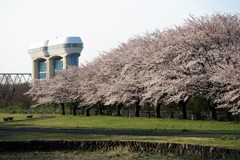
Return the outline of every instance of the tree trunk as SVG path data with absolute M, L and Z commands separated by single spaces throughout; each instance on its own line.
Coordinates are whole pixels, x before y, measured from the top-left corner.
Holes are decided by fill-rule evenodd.
M 173 110 L 170 115 L 170 118 L 174 118 L 174 115 Z
M 121 116 L 121 110 L 122 106 L 120 105 L 121 104 L 117 105 L 117 116 Z
M 103 115 L 103 104 L 98 104 L 99 110 L 99 114 L 102 115 Z
M 65 115 L 65 110 L 64 103 L 60 103 L 62 112 L 62 115 Z
M 140 115 L 140 106 L 138 102 L 136 103 L 135 104 L 135 117 L 139 117 Z
M 149 108 L 147 111 L 147 116 L 146 114 L 147 118 L 149 118 L 151 117 L 151 110 Z
M 231 113 L 227 111 L 226 114 L 228 121 L 233 121 L 233 118 L 232 113 Z
M 180 108 L 182 113 L 182 117 L 183 119 L 187 119 L 187 109 L 186 111 L 187 100 L 186 102 L 182 101 L 179 102 L 179 106 Z
M 85 110 L 85 116 L 90 116 L 90 108 L 92 107 L 87 107 Z
M 216 104 L 213 104 L 211 107 L 211 116 L 212 120 L 217 120 L 216 106 Z
M 161 118 L 160 113 L 160 106 L 162 105 L 158 104 L 157 105 L 155 109 L 155 117 L 157 118 Z
M 217 116 L 216 109 L 217 105 L 213 103 L 212 104 L 210 100 L 208 100 L 208 105 L 211 111 L 211 119 L 213 120 L 217 120 Z
M 77 115 L 77 103 L 73 103 L 73 115 Z

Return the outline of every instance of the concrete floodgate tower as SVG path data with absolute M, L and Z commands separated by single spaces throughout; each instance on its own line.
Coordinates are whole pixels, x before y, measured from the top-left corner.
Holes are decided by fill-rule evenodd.
M 82 48 L 83 50 L 83 45 L 82 41 L 80 37 L 66 37 L 62 38 L 57 38 L 53 40 L 48 40 L 38 43 L 32 44 L 29 49 L 28 52 L 30 55 L 33 61 L 32 62 L 32 78 L 35 79 L 48 79 L 53 77 L 58 70 L 66 69 L 68 65 L 69 66 L 78 66 L 79 64 L 78 59 L 81 54 Z

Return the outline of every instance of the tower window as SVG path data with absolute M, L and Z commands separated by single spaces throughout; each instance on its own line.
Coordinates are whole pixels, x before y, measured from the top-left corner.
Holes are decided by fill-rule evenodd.
M 75 54 L 72 54 L 71 57 L 71 65 L 76 66 L 78 66 L 78 56 L 75 52 Z
M 39 79 L 46 79 L 46 65 L 45 61 L 40 61 L 38 62 L 39 72 Z
M 58 59 L 54 60 L 54 73 L 56 73 L 58 71 L 63 69 L 63 61 L 61 59 Z

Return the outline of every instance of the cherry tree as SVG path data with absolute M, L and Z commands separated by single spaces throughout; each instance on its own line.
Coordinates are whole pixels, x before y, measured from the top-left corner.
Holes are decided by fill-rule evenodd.
M 93 105 L 98 104 L 100 110 L 100 114 L 101 114 L 102 106 L 105 102 L 106 96 L 106 94 L 118 75 L 118 71 L 121 63 L 117 60 L 119 57 L 112 54 L 105 53 L 100 56 L 100 57 L 96 59 L 91 63 L 90 63 L 80 69 L 85 71 L 83 75 L 81 75 L 82 82 L 80 85 L 81 91 L 83 94 L 83 104 L 90 107 Z
M 239 80 L 240 75 L 239 68 L 236 68 L 232 66 L 229 66 L 223 69 L 219 69 L 217 73 L 218 73 L 211 77 L 211 79 L 214 83 L 215 84 L 220 84 L 222 85 L 218 88 L 222 87 L 221 88 L 222 91 L 224 87 L 224 91 L 218 93 L 221 94 L 215 99 L 215 103 L 218 104 L 219 108 L 226 108 L 230 110 L 228 111 L 234 114 L 232 115 L 236 115 L 240 113 L 240 93 L 239 95 L 240 79 Z
M 77 115 L 76 111 L 78 103 L 81 101 L 81 94 L 79 91 L 79 84 L 78 84 L 80 76 L 78 67 L 68 67 L 68 69 L 59 71 L 56 73 L 55 77 L 49 80 L 52 83 L 50 87 L 49 85 L 49 90 L 51 90 L 50 98 L 51 97 L 53 97 L 55 103 L 59 103 L 63 106 L 64 103 L 68 103 L 72 104 L 73 110 L 73 115 Z
M 122 59 L 118 61 L 120 61 L 122 65 L 119 69 L 118 72 L 119 73 L 115 78 L 114 83 L 111 83 L 111 86 L 108 91 L 106 97 L 106 104 L 115 104 L 119 105 L 121 104 L 130 105 L 134 105 L 135 107 L 135 116 L 140 116 L 140 111 L 141 105 L 140 103 L 142 99 L 142 95 L 144 91 L 144 87 L 143 83 L 145 80 L 145 75 L 147 70 L 145 68 L 146 66 L 144 61 L 146 60 L 149 55 L 148 49 L 149 39 L 146 37 L 139 37 L 139 36 L 135 39 L 130 39 L 127 44 L 123 44 L 118 48 L 120 49 L 115 50 L 120 58 Z M 122 52 L 117 52 L 120 51 Z
M 175 71 L 186 76 L 184 82 L 186 83 L 173 83 L 178 89 L 175 91 L 180 95 L 171 97 L 172 101 L 179 101 L 173 97 L 183 97 L 181 98 L 184 102 L 189 98 L 202 92 L 205 97 L 209 100 L 210 107 L 214 113 L 216 106 L 215 100 L 219 91 L 223 92 L 221 81 L 215 82 L 209 81 L 209 78 L 215 74 L 219 74 L 218 70 L 230 65 L 238 68 L 237 64 L 239 61 L 239 37 L 239 15 L 219 14 L 214 15 L 197 18 L 192 17 L 187 20 L 186 24 L 173 30 L 169 30 L 165 37 L 162 39 L 166 47 L 163 47 L 165 55 L 165 59 L 167 63 L 173 66 L 177 66 Z M 180 96 L 182 86 L 190 86 L 195 84 L 194 91 L 200 91 L 190 96 L 188 95 L 192 93 L 191 88 L 182 89 L 187 96 Z M 223 76 L 227 76 L 223 72 Z M 199 85 L 195 85 L 198 81 Z
M 42 104 L 55 103 L 60 104 L 62 108 L 62 114 L 65 114 L 64 108 L 64 104 L 67 103 L 71 103 L 73 106 L 73 114 L 76 115 L 76 110 L 77 104 L 80 98 L 79 90 L 78 87 L 79 71 L 78 67 L 69 67 L 68 69 L 59 71 L 56 74 L 54 78 L 45 80 L 35 80 L 33 84 L 32 82 L 32 87 L 26 94 L 30 96 L 35 100 L 36 100 L 38 104 Z

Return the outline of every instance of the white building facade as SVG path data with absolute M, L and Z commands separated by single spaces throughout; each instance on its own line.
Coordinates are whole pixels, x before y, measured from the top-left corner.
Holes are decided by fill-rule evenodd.
M 32 78 L 35 79 L 48 79 L 53 77 L 58 70 L 66 69 L 68 65 L 69 66 L 76 66 L 80 65 L 78 60 L 81 54 L 82 48 L 83 50 L 83 45 L 82 41 L 80 37 L 65 37 L 63 38 L 59 38 L 52 40 L 47 40 L 43 42 L 32 44 L 28 51 L 32 59 Z

